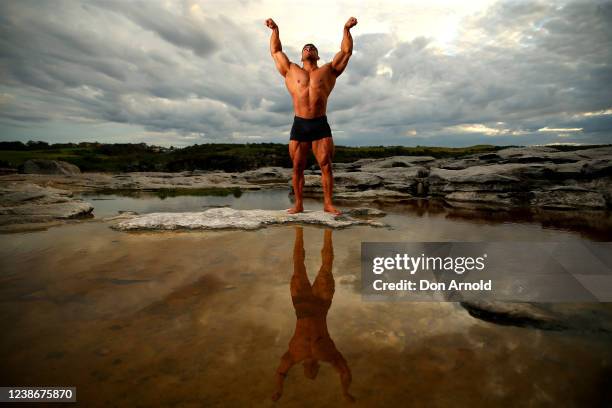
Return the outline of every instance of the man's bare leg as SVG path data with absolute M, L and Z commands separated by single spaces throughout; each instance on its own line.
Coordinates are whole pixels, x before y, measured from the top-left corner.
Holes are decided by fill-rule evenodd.
M 306 164 L 307 156 L 310 150 L 310 142 L 301 142 L 294 140 L 289 140 L 289 151 L 293 166 L 292 182 L 295 198 L 295 203 L 294 207 L 287 210 L 287 212 L 291 214 L 303 212 L 303 201 L 304 171 Z
M 335 291 L 335 282 L 332 271 L 334 258 L 332 238 L 332 229 L 325 229 L 324 234 L 323 245 L 321 252 L 322 263 L 318 273 L 312 285 L 312 293 L 319 298 L 331 302 Z
M 305 253 L 303 237 L 303 227 L 299 226 L 295 226 L 295 238 L 293 254 L 293 259 L 294 269 L 290 283 L 290 291 L 292 297 L 303 296 L 309 296 L 312 292 L 312 287 L 306 271 L 305 260 Z
M 322 184 L 324 196 L 324 211 L 337 215 L 342 213 L 332 205 L 333 186 L 332 161 L 334 153 L 334 145 L 331 137 L 320 139 L 312 142 L 312 146 L 313 152 L 321 169 L 322 177 Z

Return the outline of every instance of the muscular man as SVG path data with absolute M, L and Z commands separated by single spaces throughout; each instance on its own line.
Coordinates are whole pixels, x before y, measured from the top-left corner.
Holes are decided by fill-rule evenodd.
M 294 270 L 290 283 L 290 291 L 296 315 L 296 324 L 294 333 L 289 343 L 288 349 L 282 357 L 275 374 L 276 388 L 272 398 L 275 402 L 282 396 L 284 381 L 289 371 L 294 365 L 302 363 L 305 376 L 310 379 L 315 379 L 319 369 L 319 361 L 329 362 L 339 375 L 342 392 L 345 399 L 352 402 L 354 398 L 349 392 L 352 376 L 347 362 L 331 338 L 328 330 L 326 318 L 331 305 L 335 290 L 335 282 L 332 272 L 334 254 L 333 253 L 332 232 L 329 228 L 324 231 L 323 247 L 321 251 L 322 263 L 314 282 L 310 284 L 305 265 L 305 253 L 302 227 L 296 227 L 293 255 Z
M 334 146 L 330 127 L 327 121 L 326 112 L 327 100 L 335 84 L 337 78 L 345 69 L 352 53 L 353 43 L 350 29 L 357 24 L 356 18 L 352 17 L 345 23 L 341 50 L 334 56 L 333 61 L 320 67 L 316 64 L 319 59 L 317 48 L 312 44 L 306 44 L 302 50 L 302 67 L 290 61 L 282 49 L 277 24 L 271 19 L 266 20 L 266 24 L 272 31 L 270 42 L 270 51 L 279 72 L 285 79 L 285 83 L 293 101 L 295 116 L 289 143 L 289 151 L 293 166 L 292 184 L 295 196 L 295 206 L 287 211 L 293 213 L 303 212 L 303 201 L 304 171 L 309 150 L 312 150 L 321 169 L 324 198 L 324 211 L 337 215 L 341 213 L 332 204 L 333 179 L 332 172 L 332 160 L 334 152 Z

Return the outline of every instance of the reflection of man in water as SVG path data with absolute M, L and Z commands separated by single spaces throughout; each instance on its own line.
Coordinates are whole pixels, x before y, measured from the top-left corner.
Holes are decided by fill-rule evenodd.
M 332 273 L 333 256 L 332 231 L 328 229 L 324 231 L 324 240 L 321 252 L 322 258 L 322 264 L 312 286 L 307 275 L 304 261 L 305 255 L 302 227 L 296 227 L 296 233 L 293 256 L 294 266 L 294 272 L 291 279 L 290 288 L 293 303 L 297 319 L 294 334 L 289 343 L 288 351 L 282 356 L 280 364 L 276 371 L 276 390 L 272 398 L 276 401 L 282 394 L 284 381 L 288 372 L 293 365 L 302 362 L 305 377 L 313 379 L 318 375 L 319 361 L 329 362 L 339 374 L 344 398 L 350 401 L 355 401 L 348 391 L 351 381 L 351 373 L 346 361 L 342 355 L 337 349 L 328 332 L 326 318 L 333 299 L 335 283 Z

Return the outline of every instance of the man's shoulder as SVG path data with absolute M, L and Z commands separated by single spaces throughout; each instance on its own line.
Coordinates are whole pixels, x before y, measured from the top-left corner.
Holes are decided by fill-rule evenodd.
M 322 73 L 326 75 L 334 75 L 335 77 L 335 72 L 332 66 L 332 64 L 333 63 L 329 62 L 320 67 L 319 69 L 321 72 Z
M 329 70 L 331 70 L 331 63 L 329 62 L 317 67 L 317 69 L 312 72 L 318 72 L 320 73 L 325 72 Z
M 292 73 L 297 73 L 303 71 L 305 71 L 299 65 L 293 62 L 290 62 L 288 73 L 288 74 L 294 72 Z

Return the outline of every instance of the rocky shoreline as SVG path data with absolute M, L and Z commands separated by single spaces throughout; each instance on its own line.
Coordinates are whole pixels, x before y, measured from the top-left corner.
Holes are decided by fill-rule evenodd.
M 612 207 L 612 146 L 601 147 L 572 151 L 562 151 L 549 146 L 536 146 L 503 149 L 493 153 L 477 154 L 456 159 L 438 159 L 428 156 L 399 156 L 381 159 L 362 159 L 355 162 L 334 164 L 335 199 L 340 202 L 365 203 L 399 203 L 417 200 L 440 200 L 450 207 L 507 211 L 511 209 L 595 211 L 608 212 Z M 49 161 L 33 161 L 24 166 L 26 173 L 0 175 L 0 226 L 46 222 L 85 217 L 91 217 L 95 209 L 93 205 L 75 197 L 75 193 L 118 192 L 167 192 L 178 195 L 224 190 L 246 191 L 279 188 L 291 191 L 291 168 L 267 167 L 240 173 L 231 173 L 207 171 L 190 171 L 175 173 L 141 172 L 113 174 L 103 173 L 81 173 L 76 167 L 66 163 Z M 319 171 L 313 168 L 305 172 L 305 196 L 320 197 L 322 193 Z

